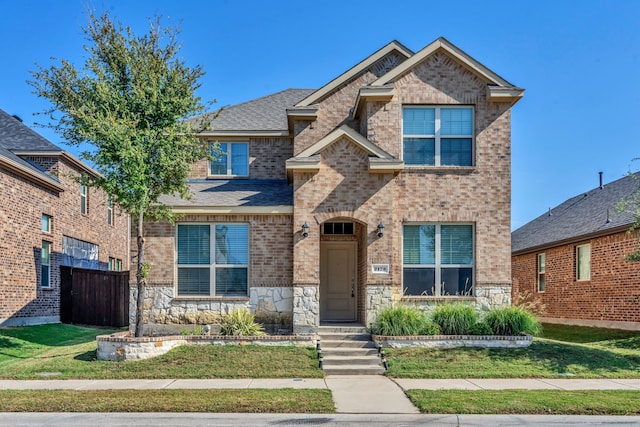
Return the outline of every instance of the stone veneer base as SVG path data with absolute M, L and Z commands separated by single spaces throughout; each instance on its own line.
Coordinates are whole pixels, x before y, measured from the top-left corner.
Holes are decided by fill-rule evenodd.
M 527 347 L 531 345 L 533 337 L 531 335 L 513 336 L 483 336 L 461 335 L 408 336 L 385 336 L 373 335 L 372 340 L 382 347 L 399 348 L 407 347 L 442 348 L 470 347 L 487 348 L 518 348 Z
M 274 346 L 292 346 L 315 347 L 317 340 L 315 336 L 284 335 L 276 336 L 249 336 L 245 337 L 212 335 L 206 336 L 182 336 L 178 335 L 155 337 L 133 337 L 128 331 L 109 335 L 97 336 L 97 360 L 117 361 L 142 360 L 162 355 L 176 347 L 184 345 L 251 345 Z

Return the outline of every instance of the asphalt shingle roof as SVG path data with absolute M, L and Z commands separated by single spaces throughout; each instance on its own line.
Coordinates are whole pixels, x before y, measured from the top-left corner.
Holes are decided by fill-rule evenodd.
M 186 200 L 176 196 L 162 196 L 159 201 L 166 205 L 174 207 L 215 207 L 262 206 L 293 206 L 293 190 L 286 180 L 193 180 L 188 183 L 192 196 L 192 200 Z
M 0 144 L 8 150 L 17 151 L 52 151 L 61 152 L 61 148 L 52 143 L 42 136 L 12 116 L 0 109 Z
M 625 177 L 571 198 L 516 230 L 512 234 L 512 253 L 521 252 L 559 242 L 631 225 L 634 221 L 633 215 L 628 212 L 618 212 L 616 207 L 621 200 L 627 199 L 637 191 L 640 185 L 640 172 Z
M 247 131 L 254 130 L 277 131 L 288 131 L 288 125 L 286 109 L 290 108 L 315 90 L 310 89 L 288 89 L 283 91 L 235 105 L 223 108 L 219 115 L 209 122 L 213 131 Z M 209 116 L 213 117 L 213 113 Z M 198 119 L 190 119 L 193 121 Z

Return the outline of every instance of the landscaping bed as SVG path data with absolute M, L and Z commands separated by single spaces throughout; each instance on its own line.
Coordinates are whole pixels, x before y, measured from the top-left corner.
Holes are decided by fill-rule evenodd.
M 530 346 L 533 340 L 532 335 L 507 336 L 485 335 L 433 335 L 411 336 L 393 336 L 373 335 L 372 338 L 379 346 L 391 348 L 417 347 L 442 349 L 464 347 L 489 348 L 520 348 Z

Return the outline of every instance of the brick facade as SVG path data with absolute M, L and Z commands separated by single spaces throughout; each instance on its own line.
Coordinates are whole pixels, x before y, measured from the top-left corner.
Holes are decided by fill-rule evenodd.
M 127 216 L 119 215 L 114 208 L 114 225 L 107 224 L 107 210 L 105 196 L 97 189 L 88 189 L 88 214 L 80 214 L 80 185 L 72 179 L 79 174 L 78 168 L 60 156 L 28 157 L 28 159 L 59 179 L 64 191 L 60 192 L 49 190 L 22 176 L 0 169 L 0 268 L 0 326 L 58 322 L 60 317 L 60 267 L 63 235 L 99 245 L 99 262 L 106 269 L 110 257 L 122 260 L 122 269 L 127 270 L 129 265 L 128 248 L 129 221 Z M 50 288 L 41 288 L 41 250 L 43 240 L 51 243 Z M 52 217 L 51 233 L 41 231 L 41 222 L 43 213 Z
M 555 322 L 573 323 L 598 326 L 634 327 L 640 330 L 640 276 L 638 265 L 624 260 L 624 256 L 633 251 L 637 244 L 637 237 L 624 231 L 581 241 L 576 243 L 561 245 L 534 252 L 512 256 L 513 286 L 512 290 L 514 300 L 522 297 L 532 298 L 544 304 L 544 310 L 541 315 Z M 591 278 L 587 281 L 576 281 L 576 245 L 591 243 Z M 540 252 L 545 254 L 545 270 L 546 282 L 544 292 L 538 292 L 537 281 L 537 256 Z

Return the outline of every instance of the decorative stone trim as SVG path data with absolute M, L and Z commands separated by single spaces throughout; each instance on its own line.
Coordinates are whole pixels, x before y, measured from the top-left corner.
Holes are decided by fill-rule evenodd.
M 251 345 L 274 346 L 291 346 L 314 347 L 317 341 L 317 336 L 277 335 L 253 336 L 239 337 L 241 336 L 199 335 L 186 336 L 176 335 L 157 337 L 133 337 L 128 331 L 109 335 L 97 336 L 97 360 L 117 361 L 142 360 L 162 355 L 174 348 L 184 345 Z
M 440 348 L 472 347 L 487 348 L 521 348 L 530 346 L 533 338 L 531 335 L 509 336 L 442 335 L 424 336 L 387 336 L 373 335 L 372 340 L 382 347 L 398 348 L 409 347 Z

